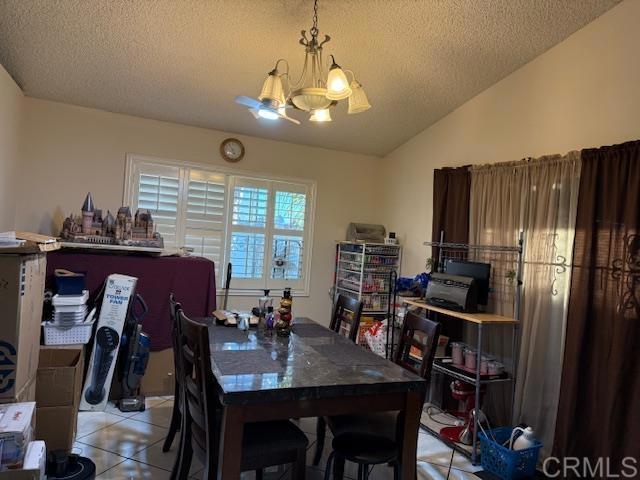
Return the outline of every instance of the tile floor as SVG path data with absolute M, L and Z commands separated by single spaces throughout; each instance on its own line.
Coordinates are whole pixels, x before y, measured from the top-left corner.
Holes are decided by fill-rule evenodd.
M 135 413 L 122 413 L 111 403 L 104 412 L 79 412 L 77 440 L 74 445 L 74 452 L 93 459 L 97 469 L 97 480 L 149 479 L 158 480 L 169 479 L 178 443 L 177 437 L 171 450 L 166 453 L 162 453 L 162 445 L 167 432 L 173 405 L 173 397 L 153 397 L 147 399 L 147 411 Z M 430 435 L 421 431 L 418 446 L 418 478 L 424 480 L 443 480 L 448 479 L 465 480 L 478 479 L 472 472 L 479 471 L 465 457 L 457 453 L 453 456 L 452 469 L 448 472 L 452 457 L 452 450 Z M 307 464 L 310 465 L 315 451 L 315 419 L 308 418 L 299 420 L 300 428 L 309 436 L 309 450 Z M 308 466 L 307 479 L 312 480 L 322 479 L 327 458 L 330 452 L 330 439 L 326 440 L 322 460 L 319 467 Z M 286 480 L 291 476 L 287 466 L 269 468 L 265 473 L 265 480 Z M 384 466 L 375 466 L 368 477 L 372 480 L 393 479 L 391 468 Z M 199 479 L 202 467 L 195 459 L 190 472 L 193 479 Z M 348 463 L 345 472 L 345 479 L 357 478 L 355 466 Z M 255 474 L 248 472 L 243 475 L 242 479 L 253 479 Z

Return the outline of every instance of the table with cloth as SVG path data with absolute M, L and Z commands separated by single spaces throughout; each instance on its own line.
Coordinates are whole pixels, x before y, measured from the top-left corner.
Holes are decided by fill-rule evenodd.
M 144 298 L 149 310 L 143 322 L 143 330 L 151 336 L 152 350 L 157 351 L 172 347 L 168 297 L 173 292 L 187 314 L 195 317 L 211 315 L 216 306 L 216 289 L 214 263 L 207 259 L 199 257 L 157 256 L 127 255 L 120 253 L 83 253 L 66 249 L 47 253 L 47 286 L 54 288 L 54 269 L 62 269 L 86 274 L 86 286 L 90 293 L 90 305 L 94 301 L 108 275 L 116 273 L 138 277 L 136 291 Z

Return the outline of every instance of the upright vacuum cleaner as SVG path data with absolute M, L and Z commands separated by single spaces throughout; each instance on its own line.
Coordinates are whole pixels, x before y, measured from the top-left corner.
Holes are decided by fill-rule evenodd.
M 121 397 L 117 402 L 118 409 L 123 412 L 145 411 L 145 397 L 140 394 L 140 382 L 146 370 L 148 362 L 150 349 L 150 336 L 142 332 L 142 321 L 148 312 L 148 308 L 141 295 L 137 293 L 134 298 L 123 330 L 120 349 L 116 368 L 117 378 L 121 385 Z

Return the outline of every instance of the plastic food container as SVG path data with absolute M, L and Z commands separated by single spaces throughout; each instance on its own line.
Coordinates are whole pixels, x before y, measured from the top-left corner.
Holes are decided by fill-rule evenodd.
M 488 374 L 491 375 L 499 375 L 503 373 L 504 371 L 504 366 L 501 362 L 495 361 L 489 361 L 487 367 L 488 365 Z
M 480 371 L 481 375 L 486 375 L 489 373 L 489 369 L 488 365 L 491 360 L 488 356 L 483 355 L 481 358 Z
M 464 350 L 466 346 L 463 342 L 451 342 L 452 356 L 452 363 L 455 365 L 464 365 Z
M 464 357 L 465 359 L 464 364 L 466 368 L 473 370 L 477 370 L 477 350 L 473 348 L 467 347 L 464 352 Z

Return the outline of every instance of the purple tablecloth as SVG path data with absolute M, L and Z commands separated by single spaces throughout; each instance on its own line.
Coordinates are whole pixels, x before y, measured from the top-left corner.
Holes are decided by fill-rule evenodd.
M 53 274 L 55 269 L 62 268 L 75 272 L 86 273 L 86 286 L 90 292 L 90 305 L 94 300 L 107 276 L 114 273 L 138 277 L 137 292 L 141 294 L 148 306 L 149 311 L 143 322 L 143 330 L 151 336 L 152 350 L 161 350 L 172 347 L 168 299 L 169 293 L 173 292 L 187 315 L 195 317 L 209 316 L 216 307 L 216 290 L 214 268 L 214 263 L 202 257 L 158 257 L 104 253 L 79 253 L 69 250 L 61 250 L 47 253 L 47 286 L 54 287 Z

